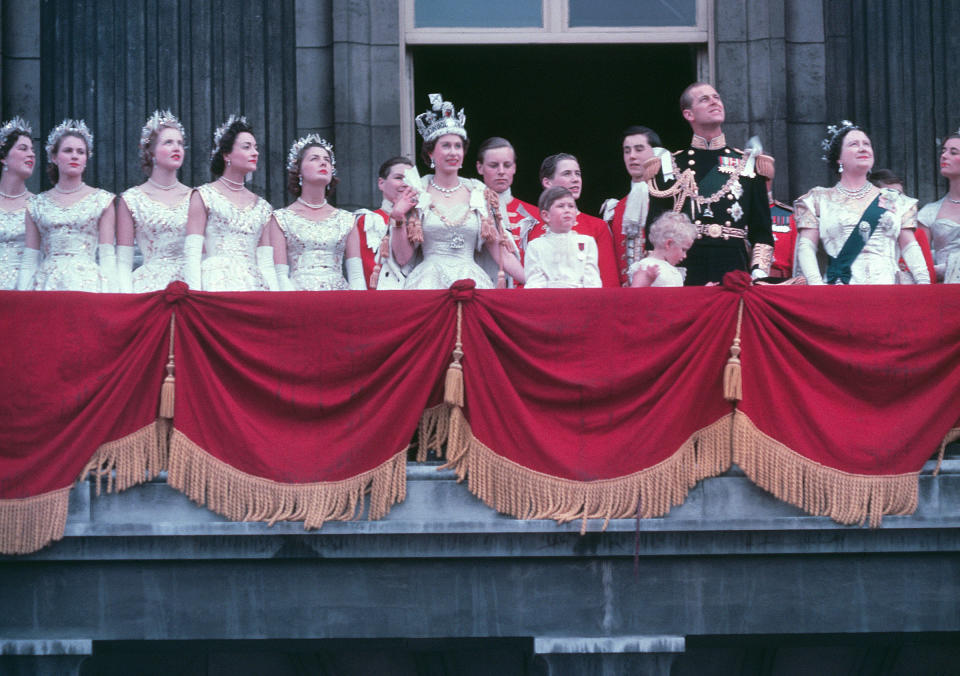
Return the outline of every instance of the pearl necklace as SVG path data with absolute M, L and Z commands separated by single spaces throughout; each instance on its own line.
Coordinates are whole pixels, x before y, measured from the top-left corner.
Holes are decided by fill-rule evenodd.
M 946 195 L 948 201 L 954 204 L 960 204 L 960 200 L 951 198 L 948 194 L 947 197 Z
M 62 189 L 57 183 L 53 187 L 54 190 L 62 194 L 70 194 L 75 193 L 82 189 L 85 185 L 82 181 L 76 188 L 70 189 Z
M 870 182 L 866 182 L 859 188 L 852 190 L 845 187 L 838 182 L 835 186 L 837 190 L 850 199 L 859 199 L 865 196 L 873 186 Z
M 21 193 L 14 195 L 8 194 L 0 191 L 0 197 L 13 200 L 24 196 L 28 192 L 25 187 Z
M 325 197 L 322 202 L 318 204 L 308 203 L 310 202 L 305 201 L 302 197 L 298 197 L 296 201 L 312 209 L 321 209 L 327 206 L 328 202 Z
M 171 190 L 179 185 L 179 181 L 175 180 L 174 183 L 167 185 L 163 185 L 152 179 L 152 177 L 147 177 L 147 181 L 152 185 L 157 188 L 161 190 Z
M 243 191 L 245 188 L 243 182 L 234 181 L 225 177 L 221 175 L 218 180 L 224 183 L 225 186 L 230 190 L 236 192 Z
M 434 188 L 445 195 L 443 196 L 447 198 L 452 197 L 452 194 L 464 186 L 463 180 L 458 178 L 458 184 L 451 188 L 444 188 L 440 186 L 434 181 L 433 177 L 430 177 L 430 186 Z

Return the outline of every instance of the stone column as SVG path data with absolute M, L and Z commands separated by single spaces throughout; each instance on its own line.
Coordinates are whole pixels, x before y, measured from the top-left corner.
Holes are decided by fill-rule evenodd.
M 0 4 L 0 64 L 0 120 L 6 120 L 18 114 L 31 123 L 38 158 L 42 151 L 40 140 L 43 136 L 40 117 L 40 4 L 31 0 L 3 0 Z M 26 186 L 33 192 L 41 190 L 40 166 L 38 162 L 33 175 Z

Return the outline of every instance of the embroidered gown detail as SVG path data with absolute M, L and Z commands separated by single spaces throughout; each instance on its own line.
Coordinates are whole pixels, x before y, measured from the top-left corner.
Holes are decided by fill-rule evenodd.
M 137 243 L 143 256 L 143 264 L 133 272 L 133 292 L 141 293 L 164 289 L 171 282 L 184 279 L 184 243 L 189 205 L 189 194 L 177 205 L 169 206 L 150 198 L 140 187 L 136 186 L 125 191 L 122 196 L 133 217 Z
M 348 289 L 349 285 L 343 274 L 343 259 L 347 238 L 354 225 L 354 216 L 349 212 L 338 209 L 328 218 L 317 221 L 309 220 L 289 208 L 275 210 L 274 216 L 285 237 L 291 282 L 297 290 L 329 290 Z
M 421 245 L 423 259 L 406 278 L 405 289 L 445 289 L 459 279 L 474 279 L 477 288 L 495 288 L 492 279 L 475 260 L 474 253 L 482 248 L 483 243 L 480 237 L 480 217 L 477 211 L 466 204 L 453 206 L 449 209 L 434 203 L 424 213 L 422 219 L 423 241 Z
M 850 284 L 895 284 L 899 256 L 897 239 L 903 229 L 916 229 L 917 200 L 890 189 L 882 189 L 881 194 L 881 206 L 886 209 L 873 233 L 851 265 L 851 275 Z M 798 232 L 804 229 L 818 229 L 822 247 L 831 258 L 837 257 L 851 233 L 860 226 L 862 216 L 869 202 L 850 200 L 834 187 L 815 187 L 796 201 L 794 214 Z
M 99 239 L 99 220 L 105 209 L 111 205 L 115 195 L 101 189 L 95 189 L 71 205 L 64 207 L 56 203 L 49 195 L 49 191 L 33 196 L 28 200 L 27 209 L 40 234 L 40 249 L 42 259 L 37 270 L 34 286 L 35 290 L 67 290 L 99 292 L 106 286 L 97 264 L 97 250 Z
M 211 185 L 204 185 L 197 188 L 208 211 L 204 242 L 205 256 L 201 264 L 201 285 L 203 291 L 243 291 L 268 290 L 268 286 L 257 266 L 256 251 L 262 232 L 272 213 L 272 209 L 266 201 L 258 197 L 254 203 L 245 207 L 238 207 Z
M 16 288 L 21 255 L 25 242 L 25 223 L 26 205 L 11 211 L 0 209 L 0 290 L 11 290 Z

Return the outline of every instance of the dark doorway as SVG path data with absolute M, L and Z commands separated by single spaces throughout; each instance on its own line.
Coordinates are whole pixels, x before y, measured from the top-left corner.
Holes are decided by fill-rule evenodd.
M 690 132 L 678 109 L 679 94 L 696 77 L 696 47 L 692 45 L 555 45 L 511 46 L 438 46 L 414 48 L 415 115 L 429 108 L 428 93 L 440 92 L 458 108 L 464 108 L 472 145 L 464 167 L 464 176 L 475 176 L 476 146 L 489 136 L 502 136 L 513 142 L 518 154 L 518 170 L 513 189 L 515 196 L 535 204 L 541 191 L 537 174 L 541 160 L 552 153 L 569 152 L 579 157 L 585 181 L 579 208 L 587 213 L 596 214 L 604 198 L 625 196 L 629 184 L 620 149 L 620 134 L 626 126 L 641 124 L 658 131 L 666 148 L 678 148 L 688 142 Z

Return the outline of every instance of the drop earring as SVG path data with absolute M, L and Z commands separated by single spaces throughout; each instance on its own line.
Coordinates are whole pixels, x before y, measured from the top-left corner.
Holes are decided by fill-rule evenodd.
M 431 159 L 430 163 L 430 167 L 431 169 L 435 168 L 435 163 L 433 159 Z
M 843 172 L 844 171 L 842 162 L 838 162 L 838 173 L 842 174 Z
M 231 161 L 228 157 L 226 160 L 226 165 L 228 168 L 231 164 Z
M 298 185 L 302 187 L 303 183 L 302 175 L 298 176 Z

